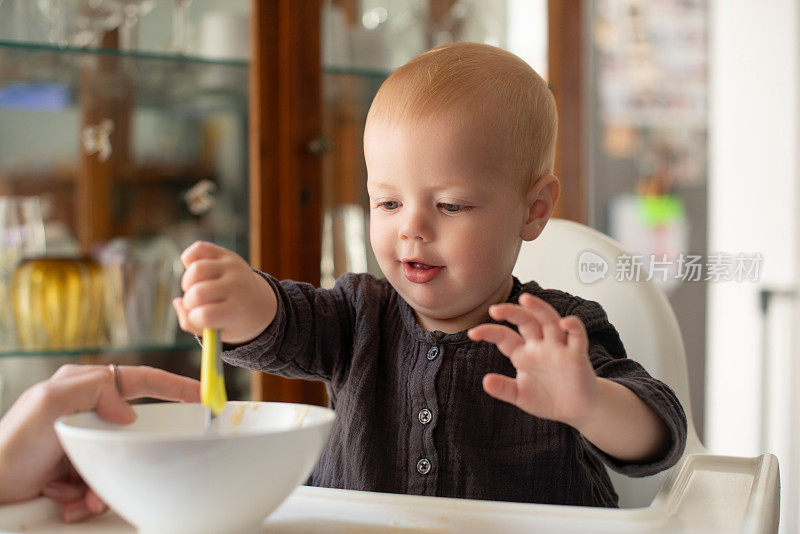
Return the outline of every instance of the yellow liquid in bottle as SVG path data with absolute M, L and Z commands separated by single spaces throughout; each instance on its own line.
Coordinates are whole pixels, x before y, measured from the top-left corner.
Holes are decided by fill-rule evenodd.
M 18 338 L 21 348 L 25 350 L 58 350 L 96 347 L 103 343 L 104 336 L 102 307 L 103 287 L 102 268 L 91 259 L 53 258 L 27 259 L 16 269 L 12 281 L 12 294 Z

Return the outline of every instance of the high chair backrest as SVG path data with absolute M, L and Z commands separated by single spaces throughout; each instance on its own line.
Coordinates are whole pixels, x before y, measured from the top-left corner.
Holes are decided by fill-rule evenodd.
M 651 375 L 661 380 L 673 389 L 684 407 L 688 423 L 687 445 L 685 454 L 706 452 L 696 435 L 691 414 L 685 349 L 677 320 L 669 302 L 655 280 L 647 280 L 647 270 L 643 268 L 639 280 L 628 281 L 625 276 L 616 276 L 618 257 L 626 254 L 621 245 L 607 236 L 585 225 L 571 221 L 553 218 L 549 221 L 541 235 L 535 241 L 523 243 L 514 273 L 523 283 L 533 279 L 544 288 L 558 289 L 601 304 L 619 333 L 629 357 L 642 364 Z M 620 499 L 620 507 L 628 508 L 649 506 L 669 471 L 645 478 L 631 478 L 608 471 Z

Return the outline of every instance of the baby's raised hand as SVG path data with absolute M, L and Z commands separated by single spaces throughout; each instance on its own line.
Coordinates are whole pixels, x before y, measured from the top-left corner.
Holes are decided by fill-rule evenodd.
M 500 400 L 513 404 L 526 412 L 538 417 L 559 421 L 576 426 L 590 416 L 598 396 L 597 378 L 588 356 L 588 337 L 582 321 L 576 315 L 561 318 L 557 311 L 545 301 L 524 292 L 519 299 L 519 304 L 506 303 L 490 306 L 489 315 L 497 321 L 506 321 L 518 326 L 519 334 L 504 324 L 482 324 L 469 330 L 468 335 L 474 341 L 486 341 L 495 344 L 502 353 L 508 357 L 516 369 L 516 379 L 493 373 L 483 376 L 483 387 L 488 394 Z
M 183 297 L 174 299 L 173 303 L 182 329 L 200 336 L 203 328 L 219 329 L 224 342 L 232 344 L 244 343 L 258 336 L 270 323 L 275 313 L 276 306 L 274 293 L 265 280 L 251 269 L 245 260 L 233 252 L 208 242 L 198 241 L 189 246 L 180 256 L 185 269 L 181 282 L 184 293 Z

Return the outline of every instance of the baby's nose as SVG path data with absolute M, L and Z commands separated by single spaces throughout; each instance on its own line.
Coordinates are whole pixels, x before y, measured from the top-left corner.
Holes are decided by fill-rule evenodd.
M 399 237 L 401 240 L 414 239 L 419 239 L 423 241 L 429 241 L 431 237 L 431 228 L 424 214 L 419 210 L 408 210 L 399 228 Z

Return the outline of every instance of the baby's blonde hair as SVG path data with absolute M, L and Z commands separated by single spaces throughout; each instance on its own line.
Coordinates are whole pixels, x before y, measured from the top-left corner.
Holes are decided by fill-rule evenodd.
M 395 70 L 383 83 L 372 103 L 366 122 L 381 119 L 392 125 L 404 122 L 416 123 L 423 119 L 443 114 L 465 127 L 477 120 L 491 129 L 485 134 L 502 150 L 510 150 L 508 157 L 513 163 L 514 172 L 524 178 L 525 187 L 539 177 L 553 172 L 557 129 L 557 119 L 555 102 L 547 83 L 525 62 L 510 52 L 490 45 L 467 42 L 460 42 L 442 46 L 421 54 Z

